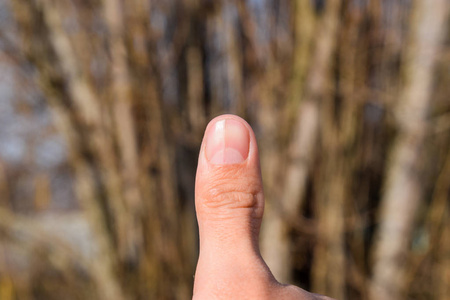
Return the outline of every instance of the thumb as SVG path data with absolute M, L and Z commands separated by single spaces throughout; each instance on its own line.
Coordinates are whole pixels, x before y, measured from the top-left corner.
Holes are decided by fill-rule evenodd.
M 268 280 L 275 280 L 260 256 L 258 242 L 259 233 L 264 207 L 264 201 L 258 151 L 255 136 L 250 126 L 241 118 L 231 115 L 222 115 L 212 120 L 207 127 L 200 151 L 196 179 L 195 196 L 197 217 L 199 226 L 200 242 L 200 255 L 195 278 L 194 293 L 198 292 L 200 286 L 208 286 L 206 282 L 215 277 L 214 282 L 218 282 L 217 276 L 221 277 L 223 285 L 227 281 L 226 277 L 237 279 L 247 274 L 254 277 L 256 273 Z
M 232 115 L 223 115 L 212 120 L 207 127 L 200 152 L 196 180 L 196 209 L 200 233 L 200 243 L 201 251 L 211 247 L 215 252 L 224 250 L 228 253 L 231 245 L 237 250 L 252 253 L 258 252 L 258 235 L 264 207 L 262 184 L 260 173 L 259 158 L 255 139 L 252 129 L 243 119 Z M 219 253 L 223 255 L 227 253 Z

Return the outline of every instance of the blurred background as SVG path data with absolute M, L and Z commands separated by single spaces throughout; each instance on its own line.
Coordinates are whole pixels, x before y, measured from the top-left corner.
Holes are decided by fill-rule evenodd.
M 204 128 L 210 119 L 222 113 L 235 113 L 247 119 L 255 131 L 260 148 L 267 209 L 260 238 L 263 256 L 279 280 L 340 299 L 450 299 L 450 24 L 448 0 L 299 0 L 295 1 L 253 0 L 238 1 L 184 0 L 151 1 L 147 0 L 0 0 L 0 299 L 190 299 L 198 251 L 198 238 L 194 207 L 194 181 L 198 153 Z

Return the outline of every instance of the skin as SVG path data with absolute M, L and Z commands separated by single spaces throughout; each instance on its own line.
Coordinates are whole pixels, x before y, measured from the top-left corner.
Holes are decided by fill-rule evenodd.
M 261 256 L 258 239 L 264 208 L 264 199 L 258 151 L 255 137 L 252 128 L 242 119 L 233 115 L 222 115 L 212 120 L 207 126 L 200 151 L 196 178 L 195 197 L 200 239 L 200 253 L 195 276 L 193 300 L 212 299 L 332 299 L 327 297 L 313 294 L 295 286 L 282 284 L 276 280 Z

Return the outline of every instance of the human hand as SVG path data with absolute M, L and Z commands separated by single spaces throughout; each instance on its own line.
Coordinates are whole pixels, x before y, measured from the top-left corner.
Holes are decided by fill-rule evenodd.
M 264 208 L 264 199 L 258 151 L 255 136 L 250 126 L 242 119 L 233 115 L 222 115 L 212 120 L 207 127 L 200 151 L 196 178 L 195 199 L 200 238 L 200 253 L 195 278 L 193 300 L 216 299 L 331 299 L 326 297 L 309 293 L 295 286 L 280 284 L 274 277 L 261 256 L 258 243 L 259 234 Z

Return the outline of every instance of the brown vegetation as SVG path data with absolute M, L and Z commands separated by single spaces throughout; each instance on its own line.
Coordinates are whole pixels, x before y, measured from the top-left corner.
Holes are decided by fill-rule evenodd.
M 196 0 L 149 1 L 13 0 L 8 2 L 14 18 L 16 39 L 8 39 L 5 30 L 0 30 L 2 57 L 22 70 L 25 80 L 36 80 L 60 133 L 65 137 L 79 210 L 88 221 L 95 248 L 88 256 L 37 227 L 35 221 L 14 208 L 6 164 L 0 160 L 0 299 L 190 299 L 198 248 L 193 193 L 196 159 L 206 121 L 221 113 L 235 113 L 247 119 L 258 137 L 267 205 L 261 243 L 264 258 L 280 281 L 293 283 L 307 289 L 341 299 L 450 299 L 450 76 L 450 8 L 447 0 L 383 1 L 326 0 L 322 1 L 218 1 Z M 35 178 L 35 210 L 45 210 L 50 198 L 46 175 Z M 29 261 L 29 275 L 17 274 L 8 252 L 19 253 Z

